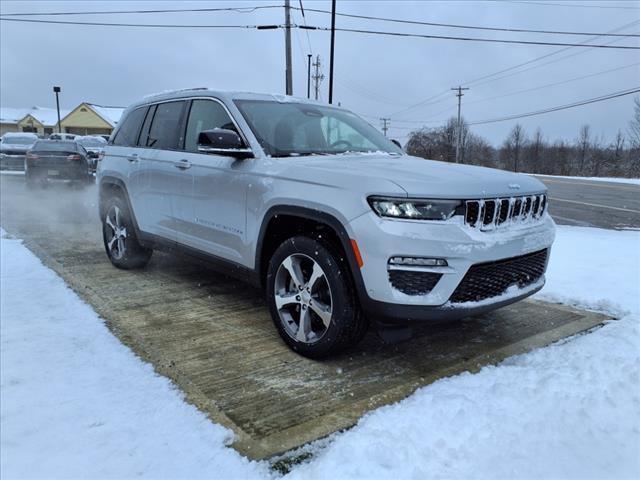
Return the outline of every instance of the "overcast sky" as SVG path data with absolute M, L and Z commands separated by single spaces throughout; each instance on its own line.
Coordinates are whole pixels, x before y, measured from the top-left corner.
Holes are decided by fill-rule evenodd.
M 170 89 L 205 86 L 217 89 L 284 93 L 284 30 L 182 28 L 178 29 L 126 28 L 0 22 L 0 26 L 0 104 L 6 107 L 55 106 L 52 85 L 62 86 L 61 108 L 72 108 L 82 101 L 122 107 L 147 94 Z M 366 117 L 373 125 L 380 126 L 379 117 L 391 117 L 390 136 L 404 141 L 410 130 L 421 125 L 436 126 L 457 112 L 454 91 L 437 98 L 435 102 L 396 113 L 453 87 L 560 50 L 559 46 L 509 45 L 433 39 L 391 37 L 336 32 L 334 101 Z M 502 78 L 519 70 L 512 70 L 489 81 L 471 83 L 463 99 L 463 117 L 472 122 L 558 106 L 640 86 L 640 50 L 571 48 L 520 68 L 542 66 Z M 618 33 L 640 33 L 640 1 L 578 1 L 563 5 L 561 0 L 519 1 L 337 1 L 338 12 L 443 23 L 496 27 L 591 32 L 605 32 L 629 25 Z M 546 138 L 574 140 L 581 125 L 589 122 L 593 132 L 609 142 L 619 128 L 625 130 L 633 112 L 631 95 L 605 102 L 519 120 L 529 135 L 539 126 Z M 245 13 L 229 12 L 100 15 L 55 17 L 59 20 L 134 23 L 213 24 L 254 25 L 284 23 L 282 7 Z M 0 13 L 225 7 L 282 5 L 283 0 L 175 2 L 97 2 L 37 2 L 1 0 Z M 483 31 L 391 23 L 338 17 L 336 26 L 424 34 L 577 43 L 590 37 Z M 307 53 L 320 54 L 326 78 L 322 85 L 322 99 L 328 99 L 329 32 L 293 30 L 294 95 L 306 96 Z M 516 120 L 471 127 L 474 132 L 499 145 Z M 330 26 L 330 15 L 306 11 L 307 25 Z M 544 88 L 491 100 L 495 97 L 614 69 L 619 70 Z M 304 7 L 330 10 L 330 0 L 302 0 Z M 639 38 L 617 40 L 610 45 L 640 45 Z M 293 23 L 302 23 L 300 12 L 293 10 Z M 592 43 L 610 43 L 616 39 L 601 37 Z M 291 0 L 292 6 L 299 7 L 299 0 Z

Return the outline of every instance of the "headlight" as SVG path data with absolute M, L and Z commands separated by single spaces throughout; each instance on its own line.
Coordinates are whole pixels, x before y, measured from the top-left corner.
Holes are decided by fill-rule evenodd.
M 452 217 L 457 212 L 462 215 L 463 202 L 459 200 L 398 199 L 377 197 L 370 197 L 368 200 L 373 210 L 380 216 L 385 217 L 410 219 L 427 220 L 446 220 Z

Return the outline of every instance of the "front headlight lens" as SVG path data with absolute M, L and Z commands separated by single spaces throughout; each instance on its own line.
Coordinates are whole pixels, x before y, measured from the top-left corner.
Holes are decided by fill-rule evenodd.
M 369 202 L 373 210 L 380 216 L 385 217 L 410 219 L 427 220 L 446 220 L 450 218 L 455 214 L 457 209 L 462 207 L 462 202 L 458 200 L 395 199 L 376 197 L 370 197 Z

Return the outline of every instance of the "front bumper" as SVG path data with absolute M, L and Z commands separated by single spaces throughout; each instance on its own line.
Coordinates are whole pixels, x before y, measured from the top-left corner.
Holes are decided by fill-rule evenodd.
M 363 261 L 360 271 L 362 278 L 361 304 L 369 317 L 399 320 L 430 320 L 453 319 L 484 312 L 512 303 L 533 294 L 544 285 L 544 276 L 520 289 L 514 289 L 477 302 L 452 303 L 450 299 L 469 270 L 474 265 L 517 257 L 551 248 L 555 235 L 555 224 L 547 213 L 540 219 L 529 224 L 515 225 L 488 232 L 478 231 L 465 225 L 461 216 L 442 222 L 411 221 L 380 218 L 373 213 L 367 213 L 350 222 L 351 236 L 357 241 Z M 422 268 L 422 271 L 442 274 L 432 290 L 425 294 L 407 294 L 393 287 L 389 278 L 389 259 L 394 256 L 445 259 L 448 266 Z

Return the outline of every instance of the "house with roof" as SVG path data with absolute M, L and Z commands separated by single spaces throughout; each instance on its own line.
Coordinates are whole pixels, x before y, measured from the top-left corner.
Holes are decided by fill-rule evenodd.
M 61 110 L 60 113 L 62 132 L 84 135 L 100 134 L 108 135 L 113 131 L 125 108 L 105 106 L 84 102 L 71 110 Z M 0 135 L 9 132 L 32 132 L 42 136 L 46 136 L 58 130 L 58 116 L 57 109 L 35 106 L 30 108 L 18 108 L 0 107 Z

